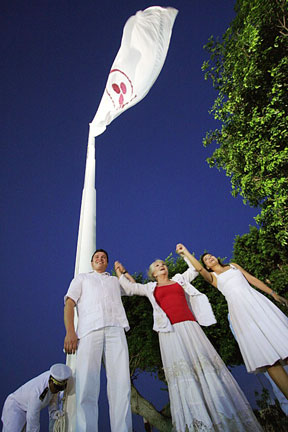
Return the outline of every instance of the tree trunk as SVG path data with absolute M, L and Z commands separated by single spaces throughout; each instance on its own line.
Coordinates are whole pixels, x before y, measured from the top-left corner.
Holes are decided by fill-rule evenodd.
M 156 409 L 151 403 L 142 397 L 133 384 L 131 386 L 131 402 L 132 412 L 141 416 L 144 418 L 160 432 L 172 432 L 172 423 L 171 418 L 165 416 L 158 411 Z

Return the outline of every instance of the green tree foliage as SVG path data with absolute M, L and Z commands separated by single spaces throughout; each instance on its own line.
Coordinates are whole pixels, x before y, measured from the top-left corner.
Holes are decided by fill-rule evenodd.
M 208 160 L 209 165 L 225 170 L 227 176 L 231 177 L 232 193 L 235 196 L 239 194 L 244 198 L 244 202 L 261 209 L 256 219 L 263 233 L 267 235 L 267 243 L 271 237 L 284 252 L 288 242 L 288 146 L 288 27 L 288 0 L 236 0 L 236 16 L 232 23 L 220 40 L 211 37 L 205 47 L 209 53 L 209 60 L 203 64 L 206 79 L 210 77 L 218 94 L 211 111 L 216 119 L 220 122 L 221 127 L 208 132 L 204 140 L 204 145 L 217 144 L 213 154 Z M 265 235 L 261 238 L 265 242 Z
M 266 388 L 263 388 L 261 394 L 255 391 L 256 401 L 259 408 L 255 413 L 258 420 L 263 428 L 264 432 L 275 432 L 273 431 L 282 432 L 287 432 L 287 418 L 282 410 L 278 400 L 272 401 L 269 392 Z
M 235 366 L 243 363 L 243 360 L 236 342 L 229 327 L 228 316 L 228 309 L 226 299 L 217 289 L 206 282 L 201 276 L 191 283 L 201 292 L 207 295 L 212 306 L 217 322 L 215 325 L 204 327 L 202 329 L 226 365 Z
M 137 374 L 141 371 L 152 372 L 156 372 L 160 379 L 165 379 L 162 370 L 161 359 L 157 333 L 152 330 L 153 326 L 153 310 L 150 302 L 146 297 L 134 296 L 128 297 L 124 296 L 122 299 L 131 329 L 127 334 L 127 339 L 129 348 L 130 366 L 130 372 L 133 379 L 137 378 Z M 132 275 L 138 283 L 144 283 L 149 281 L 144 279 L 141 273 Z

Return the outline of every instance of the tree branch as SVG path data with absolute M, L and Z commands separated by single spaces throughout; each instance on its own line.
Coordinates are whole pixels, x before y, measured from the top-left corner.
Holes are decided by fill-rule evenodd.
M 142 397 L 133 384 L 131 386 L 131 402 L 132 412 L 141 416 L 144 418 L 160 432 L 172 432 L 172 423 L 171 418 L 166 417 L 158 411 L 156 409 L 152 404 L 143 397 Z

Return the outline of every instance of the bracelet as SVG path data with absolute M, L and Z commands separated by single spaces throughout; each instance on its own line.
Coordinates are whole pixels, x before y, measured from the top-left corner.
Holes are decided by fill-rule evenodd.
M 277 293 L 273 290 L 268 294 L 271 295 L 275 294 Z
M 125 271 L 122 272 L 123 275 L 127 273 L 128 273 L 126 269 Z

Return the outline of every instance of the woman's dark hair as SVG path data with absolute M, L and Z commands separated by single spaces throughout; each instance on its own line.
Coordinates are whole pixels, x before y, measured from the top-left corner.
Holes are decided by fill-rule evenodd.
M 207 253 L 202 254 L 200 260 L 203 266 L 207 271 L 212 272 L 212 270 L 207 268 L 203 260 L 203 258 L 207 255 L 211 255 L 211 253 L 209 252 L 205 252 Z M 224 267 L 228 265 L 227 264 L 223 264 L 221 260 L 218 258 L 217 258 L 218 260 L 218 264 L 219 262 L 220 266 Z
M 91 258 L 91 263 L 93 260 L 94 255 L 98 252 L 102 252 L 105 253 L 105 254 L 107 258 L 107 263 L 109 262 L 108 253 L 103 249 L 97 249 L 93 254 Z

